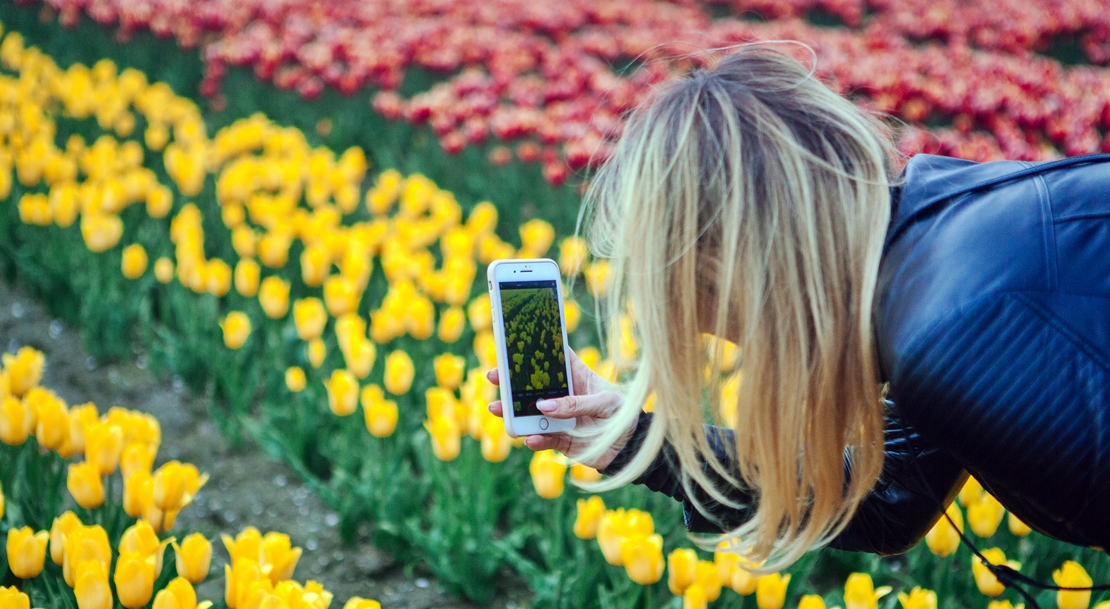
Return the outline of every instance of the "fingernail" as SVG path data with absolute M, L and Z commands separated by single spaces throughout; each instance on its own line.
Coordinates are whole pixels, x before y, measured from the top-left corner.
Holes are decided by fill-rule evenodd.
M 493 407 L 492 403 L 488 405 L 487 408 L 490 412 L 493 412 Z
M 549 413 L 555 410 L 557 406 L 555 401 L 551 400 L 540 400 L 536 402 L 536 408 L 543 412 Z

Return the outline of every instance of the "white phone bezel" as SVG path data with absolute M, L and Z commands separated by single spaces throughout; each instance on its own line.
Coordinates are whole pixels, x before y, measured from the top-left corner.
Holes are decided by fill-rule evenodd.
M 567 354 L 567 340 L 564 302 L 562 290 L 562 278 L 557 263 L 550 259 L 507 259 L 492 261 L 487 271 L 493 327 L 499 375 L 499 387 L 506 432 L 512 437 L 563 432 L 574 428 L 576 421 L 572 419 L 558 419 L 541 416 L 515 416 L 513 412 L 507 350 L 503 332 L 504 323 L 501 304 L 500 281 L 555 281 L 558 301 L 566 377 L 568 381 L 568 395 L 574 395 L 570 358 Z

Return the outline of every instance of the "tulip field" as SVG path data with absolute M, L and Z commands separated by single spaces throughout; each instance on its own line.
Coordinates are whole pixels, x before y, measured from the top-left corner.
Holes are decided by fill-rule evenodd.
M 499 257 L 554 257 L 566 278 L 565 317 L 570 344 L 588 366 L 615 383 L 638 350 L 632 320 L 622 320 L 612 362 L 600 349 L 595 301 L 607 291 L 607 261 L 593 258 L 574 229 L 583 187 L 622 130 L 622 118 L 655 85 L 708 62 L 693 51 L 758 40 L 799 40 L 812 46 L 819 78 L 897 123 L 898 149 L 970 158 L 1040 160 L 1110 149 L 1110 1 L 1099 0 L 718 0 L 349 2 L 230 0 L 22 0 L 0 4 L 0 273 L 80 331 L 87 351 L 101 361 L 126 361 L 141 353 L 156 376 L 179 379 L 206 403 L 209 422 L 226 440 L 282 460 L 338 515 L 338 529 L 353 544 L 369 529 L 369 542 L 474 606 L 487 606 L 507 585 L 525 587 L 535 608 L 702 607 L 777 609 L 1019 609 L 1023 599 L 981 566 L 943 518 L 916 548 L 891 558 L 822 549 L 782 573 L 765 574 L 726 547 L 705 553 L 686 535 L 679 504 L 634 485 L 595 496 L 576 487 L 602 475 L 553 451 L 532 453 L 486 407 L 498 394 L 484 373 L 497 364 L 484 269 Z M 205 467 L 164 458 L 159 421 L 121 405 L 65 403 L 43 380 L 44 354 L 0 340 L 0 485 L 0 607 L 310 609 L 379 607 L 374 599 L 341 598 L 297 570 L 304 540 L 242 524 L 236 534 L 211 539 L 177 526 L 176 515 L 207 492 Z M 947 513 L 989 557 L 1038 580 L 1071 587 L 1110 582 L 1110 556 L 1048 539 L 1031 530 L 971 479 Z M 511 364 L 533 390 L 563 382 L 547 324 L 508 328 L 523 355 Z M 1110 609 L 1108 593 L 1033 591 L 1041 608 Z M 720 357 L 718 375 L 733 370 L 734 346 L 707 338 L 706 348 Z M 504 306 L 533 308 L 557 320 L 558 302 L 531 297 Z M 194 585 L 222 580 L 220 596 L 198 599 Z M 225 546 L 228 561 L 213 559 L 213 544 Z

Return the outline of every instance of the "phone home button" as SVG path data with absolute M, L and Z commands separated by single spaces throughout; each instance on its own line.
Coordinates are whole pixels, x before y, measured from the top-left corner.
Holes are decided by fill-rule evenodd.
M 543 417 L 539 419 L 538 426 L 541 430 L 547 430 L 549 426 L 549 422 L 547 418 Z

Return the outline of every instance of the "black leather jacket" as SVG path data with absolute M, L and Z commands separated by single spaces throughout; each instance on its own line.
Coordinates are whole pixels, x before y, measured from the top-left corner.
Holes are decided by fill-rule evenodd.
M 882 373 L 890 386 L 883 474 L 844 532 L 830 544 L 837 548 L 889 554 L 909 550 L 930 529 L 970 472 L 1015 515 L 1042 533 L 1079 545 L 1110 548 L 1110 162 L 1102 155 L 1042 165 L 1012 161 L 978 163 L 920 154 L 910 160 L 893 195 L 892 215 L 878 279 L 875 321 Z M 748 508 L 731 509 L 698 495 L 712 517 L 696 512 L 680 484 L 672 451 L 668 445 L 636 482 L 682 501 L 688 530 L 712 533 L 737 526 L 749 517 Z M 640 446 L 649 414 L 644 414 L 633 438 L 604 472 L 618 472 Z M 715 452 L 724 456 L 723 442 L 732 442 L 731 431 L 711 428 L 707 436 Z M 733 489 L 733 497 L 751 507 L 744 489 Z

